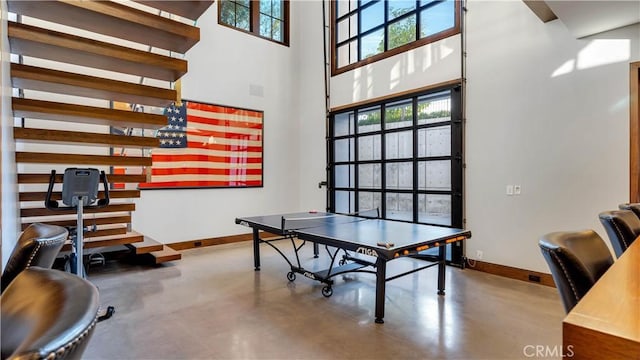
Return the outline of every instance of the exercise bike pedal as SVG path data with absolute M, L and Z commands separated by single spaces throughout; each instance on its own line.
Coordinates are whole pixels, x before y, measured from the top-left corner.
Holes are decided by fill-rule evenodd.
M 108 306 L 105 313 L 97 318 L 97 321 L 100 322 L 108 319 L 111 318 L 115 311 L 115 308 L 112 306 Z

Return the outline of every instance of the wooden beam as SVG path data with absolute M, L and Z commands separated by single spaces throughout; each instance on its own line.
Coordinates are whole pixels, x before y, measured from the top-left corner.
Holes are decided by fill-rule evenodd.
M 143 254 L 155 251 L 160 251 L 164 249 L 164 245 L 147 236 L 145 236 L 142 242 L 133 243 L 126 246 L 133 249 L 137 255 Z
M 22 173 L 18 175 L 18 184 L 48 184 L 50 179 L 50 174 Z M 107 174 L 107 176 L 109 183 L 137 183 L 146 182 L 146 175 L 127 175 Z M 63 174 L 57 174 L 55 178 L 55 183 L 63 183 Z
M 109 193 L 110 198 L 114 199 L 117 198 L 140 198 L 140 190 L 110 190 Z M 19 201 L 44 201 L 46 197 L 47 192 L 19 192 Z M 61 192 L 57 192 L 53 191 L 51 198 L 53 200 L 62 200 Z M 104 191 L 98 191 L 98 199 L 104 198 Z
M 545 23 L 553 20 L 557 19 L 557 16 L 547 4 L 544 0 L 524 0 L 523 1 L 533 12 L 537 17 Z
M 130 232 L 120 235 L 105 236 L 97 237 L 91 237 L 83 239 L 83 248 L 87 249 L 88 248 L 107 247 L 111 246 L 124 245 L 143 241 L 144 236 L 136 232 Z M 71 251 L 71 244 L 67 242 L 63 247 L 61 251 Z
M 98 225 L 119 224 L 127 224 L 131 223 L 131 215 L 121 216 L 99 217 L 84 217 L 84 224 L 88 226 Z M 75 227 L 77 223 L 77 219 L 63 220 L 48 221 L 44 220 L 35 221 L 31 221 L 27 218 L 25 222 L 20 225 L 23 231 L 31 224 L 36 222 L 41 223 L 66 227 Z
M 123 226 L 119 227 L 101 229 L 98 229 L 94 231 L 84 231 L 83 233 L 83 237 L 85 238 L 89 238 L 109 236 L 118 235 L 122 235 L 127 233 L 127 228 L 126 226 Z
M 191 1 L 183 0 L 179 1 L 173 0 L 150 0 L 146 1 L 142 0 L 134 0 L 134 1 L 156 9 L 164 11 L 190 19 L 195 20 L 199 18 L 214 2 L 213 0 L 195 1 Z
M 92 155 L 72 154 L 43 153 L 28 152 L 15 152 L 15 158 L 17 163 L 30 163 L 53 164 L 68 164 L 91 165 L 103 165 L 126 166 L 151 166 L 152 162 L 150 157 L 113 156 Z
M 8 34 L 11 53 L 78 65 L 140 76 L 167 81 L 175 81 L 184 75 L 187 71 L 187 64 L 185 60 L 157 54 L 99 41 L 10 21 L 8 25 Z
M 7 0 L 8 11 L 94 32 L 177 52 L 184 53 L 200 40 L 200 32 L 198 28 L 154 14 L 111 1 L 79 1 L 75 0 L 37 1 Z
M 80 144 L 92 146 L 113 147 L 142 148 L 154 148 L 160 146 L 159 139 L 154 137 L 146 137 L 108 134 L 81 132 L 30 128 L 14 127 L 14 139 L 20 142 L 65 144 L 70 145 Z
M 128 127 L 148 129 L 160 129 L 168 124 L 167 117 L 163 115 L 112 109 L 55 102 L 13 97 L 12 102 L 13 113 L 15 117 L 29 118 L 60 121 L 76 123 L 78 122 L 88 124 L 105 125 L 117 127 Z
M 20 211 L 20 216 L 24 218 L 25 217 L 48 216 L 61 215 L 76 214 L 76 209 L 61 209 L 56 211 L 45 208 L 22 208 Z M 98 213 L 119 212 L 128 212 L 135 211 L 135 204 L 131 203 L 126 204 L 116 204 L 110 205 L 100 208 L 85 208 L 83 213 L 92 214 Z
M 11 63 L 11 74 L 12 86 L 17 88 L 71 95 L 148 105 L 160 107 L 165 107 L 175 101 L 177 94 L 175 90 L 156 87 L 92 76 L 15 63 Z

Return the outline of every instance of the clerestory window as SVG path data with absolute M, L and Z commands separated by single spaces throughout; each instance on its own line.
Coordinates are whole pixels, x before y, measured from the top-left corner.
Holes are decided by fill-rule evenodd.
M 220 0 L 218 10 L 218 23 L 229 27 L 285 45 L 289 45 L 289 0 Z
M 460 32 L 460 12 L 461 2 L 454 0 L 416 0 L 412 1 L 394 0 L 339 0 L 331 2 L 332 30 L 332 71 L 334 75 L 441 39 L 456 34 Z

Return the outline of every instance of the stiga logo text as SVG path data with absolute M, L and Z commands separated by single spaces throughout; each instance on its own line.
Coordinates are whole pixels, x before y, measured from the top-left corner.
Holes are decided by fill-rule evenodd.
M 358 248 L 357 248 L 356 252 L 359 253 L 370 256 L 377 257 L 379 256 L 375 250 L 361 247 Z

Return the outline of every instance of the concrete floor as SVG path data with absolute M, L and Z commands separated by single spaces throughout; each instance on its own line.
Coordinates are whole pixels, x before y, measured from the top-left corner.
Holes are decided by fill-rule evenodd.
M 89 272 L 89 279 L 99 287 L 102 306 L 115 306 L 114 317 L 98 324 L 84 355 L 86 359 L 298 359 L 519 359 L 535 358 L 535 346 L 544 346 L 547 355 L 557 355 L 562 343 L 561 325 L 564 314 L 556 289 L 449 266 L 447 273 L 447 294 L 442 297 L 436 294 L 436 268 L 431 268 L 387 283 L 385 324 L 374 324 L 375 276 L 371 274 L 352 274 L 337 277 L 333 295 L 326 299 L 321 293 L 322 284 L 301 276 L 291 284 L 286 278 L 288 267 L 276 252 L 262 245 L 262 271 L 254 272 L 251 243 L 247 242 L 183 251 L 183 260 L 155 268 L 129 265 L 113 262 Z M 301 253 L 306 268 L 318 270 L 327 265 L 326 256 L 314 260 L 309 245 Z M 416 266 L 415 260 L 398 260 L 388 263 L 387 275 Z

